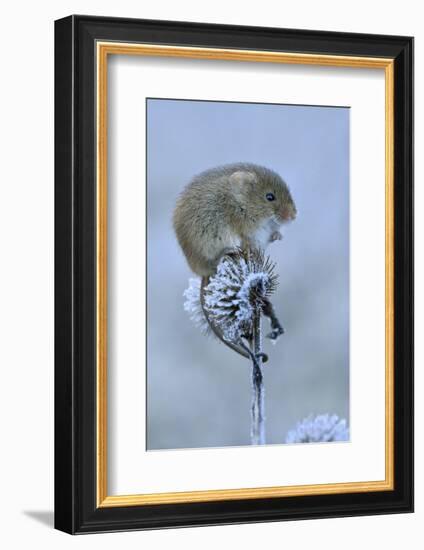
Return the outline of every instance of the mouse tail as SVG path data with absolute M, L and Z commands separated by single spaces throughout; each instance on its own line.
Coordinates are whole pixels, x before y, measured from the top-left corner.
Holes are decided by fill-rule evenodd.
M 233 342 L 228 341 L 224 339 L 222 332 L 219 327 L 217 327 L 210 317 L 205 306 L 205 300 L 204 291 L 205 287 L 209 284 L 209 276 L 203 276 L 201 280 L 200 293 L 200 301 L 203 313 L 208 324 L 211 330 L 218 339 L 234 351 L 246 358 L 251 359 L 251 353 L 249 353 L 248 348 L 245 348 Z

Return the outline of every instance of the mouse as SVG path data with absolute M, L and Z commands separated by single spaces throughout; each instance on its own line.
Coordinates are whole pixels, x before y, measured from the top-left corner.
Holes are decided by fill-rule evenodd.
M 204 313 L 213 331 L 225 344 L 245 357 L 252 358 L 250 350 L 243 345 L 229 342 L 225 340 L 217 327 L 213 326 L 204 308 L 204 289 L 215 272 L 221 258 L 239 248 L 265 250 L 269 244 L 282 239 L 281 226 L 294 220 L 297 214 L 296 206 L 288 186 L 279 174 L 272 170 L 263 166 L 251 163 L 242 162 L 215 167 L 204 171 L 193 177 L 178 197 L 173 216 L 173 226 L 177 239 L 189 266 L 194 273 L 201 277 L 201 301 Z M 272 304 L 268 300 L 263 309 L 263 313 L 270 318 L 272 331 L 268 336 L 274 340 L 284 331 L 275 314 Z

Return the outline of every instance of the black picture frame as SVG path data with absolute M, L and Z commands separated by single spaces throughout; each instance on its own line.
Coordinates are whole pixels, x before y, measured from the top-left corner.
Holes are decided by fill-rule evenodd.
M 413 39 L 408 37 L 172 22 L 72 15 L 55 22 L 55 528 L 73 534 L 140 529 L 257 522 L 407 512 L 413 511 Z M 96 198 L 96 160 L 95 45 L 98 40 L 161 44 L 293 52 L 341 56 L 381 57 L 394 59 L 394 301 L 395 321 L 394 344 L 394 490 L 386 491 L 136 506 L 98 507 L 96 496 Z

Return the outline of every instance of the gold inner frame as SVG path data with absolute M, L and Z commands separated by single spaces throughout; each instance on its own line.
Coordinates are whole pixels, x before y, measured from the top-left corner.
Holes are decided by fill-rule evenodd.
M 97 339 L 96 343 L 97 357 L 97 507 L 108 507 L 264 498 L 364 492 L 394 490 L 394 424 L 393 407 L 394 385 L 394 172 L 394 60 L 389 58 L 323 55 L 228 49 L 166 46 L 160 45 L 98 41 L 96 45 L 97 63 L 97 241 Z M 199 491 L 108 496 L 107 489 L 107 63 L 109 55 L 133 55 L 163 57 L 173 57 L 258 62 L 381 69 L 385 72 L 385 290 L 385 480 L 371 481 L 291 486 L 282 486 Z

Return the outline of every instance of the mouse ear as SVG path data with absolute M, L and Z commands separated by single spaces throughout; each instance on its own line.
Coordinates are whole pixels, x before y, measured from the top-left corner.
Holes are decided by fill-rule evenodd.
M 229 177 L 229 181 L 235 195 L 245 196 L 246 192 L 252 184 L 256 183 L 256 177 L 254 173 L 248 171 L 240 170 L 235 172 Z

